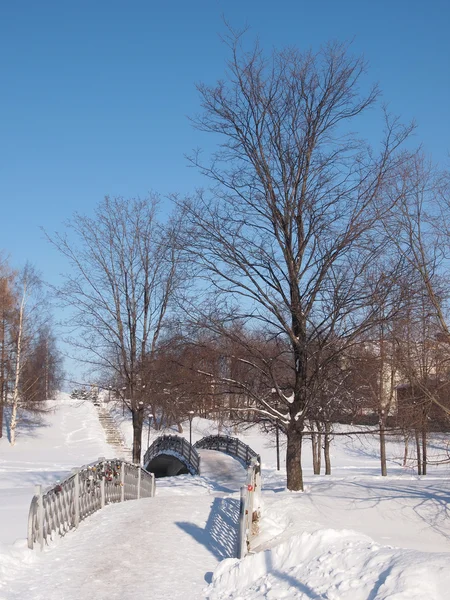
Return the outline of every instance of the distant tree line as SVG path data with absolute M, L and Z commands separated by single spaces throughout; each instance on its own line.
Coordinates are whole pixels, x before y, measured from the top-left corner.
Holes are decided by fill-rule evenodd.
M 376 424 L 380 437 L 381 472 L 386 475 L 386 435 L 394 431 L 414 441 L 421 472 L 426 472 L 427 431 L 435 426 L 448 429 L 448 309 L 447 262 L 450 239 L 449 175 L 430 165 L 421 151 L 411 149 L 412 124 L 403 125 L 398 118 L 382 110 L 377 140 L 371 145 L 357 133 L 361 118 L 378 104 L 379 89 L 365 85 L 366 64 L 343 44 L 329 44 L 316 53 L 289 48 L 266 55 L 259 46 L 246 49 L 244 36 L 230 32 L 228 69 L 225 78 L 214 86 L 198 85 L 203 112 L 193 120 L 200 130 L 213 135 L 219 146 L 208 162 L 200 152 L 190 158 L 211 185 L 188 197 L 173 197 L 173 217 L 161 220 L 157 195 L 144 199 L 104 198 L 92 217 L 75 214 L 66 232 L 49 237 L 72 266 L 58 295 L 71 310 L 72 343 L 106 389 L 131 410 L 134 431 L 133 460 L 140 461 L 143 421 L 151 414 L 154 424 L 178 423 L 193 412 L 236 423 L 257 422 L 269 431 L 275 427 L 286 435 L 287 488 L 303 490 L 302 452 L 304 439 L 311 440 L 315 473 L 320 472 L 323 445 L 326 474 L 331 472 L 330 447 L 334 422 Z
M 4 258 L 0 263 L 0 438 L 5 428 L 12 445 L 15 443 L 17 426 L 23 416 L 23 410 L 38 412 L 46 409 L 45 401 L 54 397 L 55 392 L 60 388 L 62 377 L 62 358 L 57 346 L 52 324 L 50 307 L 43 292 L 42 283 L 34 268 L 28 264 L 20 271 L 14 270 Z

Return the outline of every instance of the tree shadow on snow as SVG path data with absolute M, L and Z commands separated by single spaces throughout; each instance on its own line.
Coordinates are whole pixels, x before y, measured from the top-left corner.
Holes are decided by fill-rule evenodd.
M 239 500 L 231 498 L 215 498 L 212 504 L 210 513 L 204 529 L 193 523 L 187 522 L 177 522 L 176 525 L 191 536 L 198 542 L 204 546 L 219 560 L 236 557 L 238 536 L 239 506 Z
M 29 411 L 20 411 L 19 417 L 17 422 L 16 431 L 16 438 L 18 439 L 23 436 L 30 437 L 38 437 L 40 428 L 45 428 L 50 426 L 44 420 L 42 413 Z M 3 423 L 4 431 L 9 442 L 11 441 L 11 432 L 10 428 L 11 412 L 11 406 L 5 406 L 4 408 Z
M 311 600 L 325 600 L 326 597 L 316 592 L 306 584 L 303 583 L 294 577 L 284 572 L 274 569 L 272 559 L 272 552 L 269 550 L 265 552 L 266 570 L 268 574 L 286 583 L 293 588 L 299 590 L 307 598 Z
M 450 493 L 449 484 L 442 481 L 438 484 L 424 480 L 411 482 L 403 481 L 396 482 L 387 480 L 386 482 L 371 482 L 369 486 L 366 482 L 345 482 L 349 489 L 361 489 L 364 494 L 356 498 L 354 493 L 349 493 L 348 496 L 354 509 L 361 508 L 374 507 L 388 501 L 396 501 L 405 509 L 411 502 L 411 508 L 419 519 L 445 538 L 450 540 L 450 533 L 448 529 L 450 514 Z

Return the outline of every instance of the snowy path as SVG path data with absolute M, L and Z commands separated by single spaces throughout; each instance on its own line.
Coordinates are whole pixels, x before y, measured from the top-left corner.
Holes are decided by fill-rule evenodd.
M 6 590 L 9 599 L 52 600 L 87 598 L 115 600 L 135 600 L 140 598 L 198 600 L 201 596 L 219 560 L 227 556 L 228 547 L 213 537 L 214 530 L 207 527 L 211 508 L 217 512 L 216 518 L 220 519 L 220 510 L 216 510 L 217 501 L 206 495 L 169 498 L 163 497 L 109 506 L 83 523 L 78 530 L 36 559 Z
M 174 478 L 158 481 L 156 497 L 107 507 L 82 523 L 77 531 L 71 532 L 57 544 L 53 544 L 42 554 L 34 552 L 30 565 L 16 573 L 13 581 L 6 575 L 6 587 L 2 590 L 8 599 L 55 600 L 82 598 L 133 600 L 140 598 L 197 600 L 203 596 L 203 590 L 211 580 L 213 572 L 219 561 L 235 556 L 239 507 L 238 491 L 246 472 L 234 459 L 213 451 L 202 452 L 202 462 L 207 478 L 178 477 L 174 487 Z

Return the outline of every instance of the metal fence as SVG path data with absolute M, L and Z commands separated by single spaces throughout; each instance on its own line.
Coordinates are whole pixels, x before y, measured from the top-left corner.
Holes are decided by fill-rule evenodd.
M 258 532 L 260 512 L 261 474 L 260 462 L 259 457 L 253 457 L 250 461 L 247 471 L 247 480 L 246 485 L 241 488 L 239 521 L 238 544 L 238 558 L 243 558 L 250 550 L 253 539 Z
M 98 462 L 87 465 L 75 470 L 73 474 L 49 489 L 43 493 L 42 486 L 37 486 L 35 494 L 31 502 L 28 523 L 28 546 L 32 549 L 36 543 L 42 549 L 44 544 L 49 542 L 56 535 L 63 536 L 70 530 L 77 527 L 81 521 L 107 504 L 148 497 L 153 497 L 155 493 L 155 482 L 154 475 L 148 472 L 140 466 L 117 459 L 107 460 L 101 457 Z
M 220 451 L 232 456 L 241 461 L 247 468 L 255 458 L 260 463 L 260 457 L 254 450 L 237 438 L 228 436 L 212 435 L 203 438 L 194 444 L 194 447 L 198 449 L 207 449 Z
M 143 464 L 147 466 L 154 457 L 163 454 L 170 454 L 179 458 L 186 466 L 192 475 L 197 475 L 200 471 L 200 457 L 197 451 L 185 438 L 174 435 L 162 435 L 156 439 L 153 443 L 147 450 L 144 456 Z

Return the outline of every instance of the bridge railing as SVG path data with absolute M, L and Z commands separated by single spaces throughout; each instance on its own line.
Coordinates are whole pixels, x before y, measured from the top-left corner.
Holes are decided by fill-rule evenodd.
M 183 459 L 187 467 L 191 474 L 196 475 L 200 473 L 200 457 L 197 451 L 185 438 L 174 435 L 162 435 L 156 439 L 153 443 L 147 450 L 144 456 L 143 464 L 147 466 L 152 459 L 161 454 L 171 454 Z
M 256 459 L 260 463 L 260 457 L 254 450 L 237 438 L 229 436 L 215 435 L 211 435 L 203 438 L 194 444 L 194 447 L 200 449 L 207 449 L 220 451 L 235 457 L 248 467 L 253 459 Z
M 253 457 L 250 461 L 247 471 L 247 478 L 246 485 L 241 488 L 238 540 L 238 558 L 242 558 L 248 553 L 251 548 L 251 544 L 258 531 L 260 512 L 261 476 L 261 469 L 259 457 Z
M 87 465 L 75 470 L 72 475 L 43 492 L 40 485 L 36 487 L 36 492 L 31 502 L 28 521 L 28 547 L 32 549 L 35 544 L 39 544 L 42 550 L 44 544 L 52 540 L 54 535 L 64 536 L 69 530 L 78 527 L 79 522 L 103 507 L 107 504 L 148 497 L 153 497 L 155 493 L 155 480 L 154 475 L 148 472 L 140 466 L 117 459 L 107 460 L 101 457 L 98 462 Z

